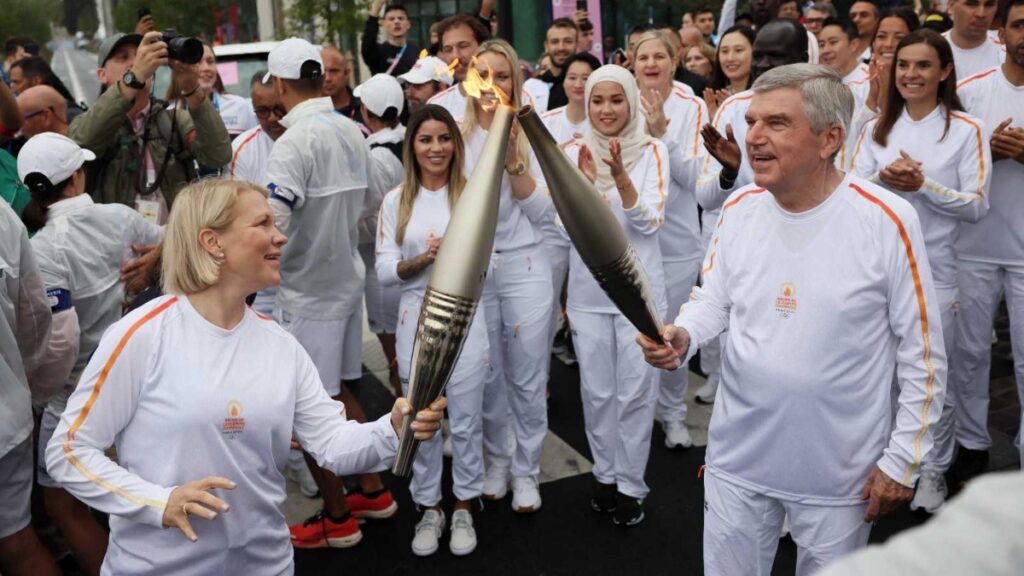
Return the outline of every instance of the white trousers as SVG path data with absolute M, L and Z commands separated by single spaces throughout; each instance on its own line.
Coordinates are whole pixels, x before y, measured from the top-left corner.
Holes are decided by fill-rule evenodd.
M 791 535 L 797 546 L 797 576 L 813 574 L 832 561 L 866 546 L 872 525 L 864 521 L 866 503 L 853 506 L 814 506 L 779 500 L 738 486 L 706 470 L 704 476 L 705 504 L 703 541 L 704 557 L 704 572 L 706 576 L 770 576 L 784 519 L 788 515 Z
M 562 291 L 567 279 L 569 260 L 570 247 L 553 244 L 549 242 L 544 242 L 543 246 L 548 255 L 548 259 L 551 266 L 551 276 L 553 295 L 553 303 L 552 307 L 550 336 L 549 341 L 553 340 L 557 324 L 562 311 L 560 301 Z
M 655 369 L 645 362 L 641 349 L 636 343 L 636 328 L 621 314 L 592 313 L 569 310 L 573 339 L 579 364 L 586 433 L 594 461 L 593 474 L 602 484 L 616 484 L 618 491 L 628 496 L 643 499 L 649 492 L 644 476 L 650 450 L 650 443 L 656 399 L 657 374 Z
M 947 389 L 939 419 L 931 428 L 933 439 L 933 447 L 922 463 L 922 469 L 944 473 L 948 470 L 952 462 L 955 445 L 955 430 L 956 424 L 954 396 L 951 392 L 950 380 L 947 376 Z M 957 289 L 937 289 L 936 292 L 939 303 L 944 347 L 947 352 L 947 359 L 955 348 L 957 339 L 957 320 L 959 304 Z M 955 362 L 950 362 L 950 371 Z M 894 420 L 896 413 L 894 409 L 893 414 Z
M 991 362 L 991 332 L 1001 292 L 1005 293 L 1010 320 L 1011 340 L 1018 395 L 1024 405 L 1024 266 L 1009 266 L 962 260 L 958 262 L 961 304 L 957 320 L 958 336 L 950 371 L 951 392 L 956 395 L 957 441 L 967 449 L 986 450 L 991 447 L 991 438 L 987 429 Z M 1019 430 L 1016 442 L 1024 463 L 1024 447 Z
M 484 475 L 482 437 L 482 413 L 484 389 L 488 360 L 488 345 L 482 313 L 477 313 L 445 392 L 452 443 L 452 462 L 453 492 L 458 500 L 472 500 L 482 494 Z M 429 441 L 421 442 L 413 462 L 413 476 L 409 486 L 413 502 L 422 507 L 437 506 L 442 500 L 443 448 L 443 437 L 439 434 Z M 408 396 L 411 361 L 422 301 L 418 295 L 404 293 L 400 302 L 400 319 L 396 334 L 396 350 L 400 380 L 404 394 Z
M 358 249 L 366 267 L 365 286 L 364 291 L 368 323 L 370 331 L 375 334 L 395 334 L 398 316 L 399 301 L 401 297 L 401 290 L 399 286 L 384 286 L 379 283 L 375 269 L 375 245 L 371 243 L 358 244 Z
M 541 450 L 547 430 L 547 412 L 546 389 L 549 373 L 551 308 L 553 304 L 551 269 L 546 252 L 539 243 L 528 247 L 493 254 L 494 265 L 483 296 L 490 349 L 490 365 L 484 395 L 484 448 L 490 465 L 509 468 L 514 477 L 539 476 Z M 515 448 L 510 451 L 507 431 L 510 424 L 515 440 Z
M 681 306 L 688 301 L 698 276 L 701 263 L 699 259 L 680 262 L 663 262 L 664 269 L 668 312 L 665 319 L 666 324 L 671 324 L 679 313 Z M 689 384 L 689 370 L 687 365 L 673 371 L 660 371 L 660 385 L 657 405 L 663 422 L 684 422 L 687 414 L 686 394 Z

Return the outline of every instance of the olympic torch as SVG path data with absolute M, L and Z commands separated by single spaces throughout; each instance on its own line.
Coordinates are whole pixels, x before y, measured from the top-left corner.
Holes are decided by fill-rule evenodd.
M 484 284 L 493 246 L 498 214 L 500 187 L 514 111 L 504 105 L 498 105 L 482 153 L 458 201 L 454 207 L 425 292 L 412 355 L 408 398 L 412 406 L 412 413 L 405 417 L 393 473 L 405 477 L 409 475 L 418 444 L 409 428 L 415 414 L 439 397 L 450 378 L 470 327 Z
M 558 214 L 575 248 L 597 282 L 619 310 L 640 332 L 657 343 L 664 343 L 660 333 L 662 325 L 644 268 L 620 225 L 593 185 L 571 161 L 558 145 L 532 107 L 523 107 L 518 113 L 519 124 L 526 135 L 540 164 Z

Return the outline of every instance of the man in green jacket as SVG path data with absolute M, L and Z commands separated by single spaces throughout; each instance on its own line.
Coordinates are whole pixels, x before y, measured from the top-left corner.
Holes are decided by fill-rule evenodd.
M 225 166 L 231 159 L 230 138 L 220 116 L 199 83 L 196 66 L 168 59 L 168 45 L 161 40 L 161 32 L 150 32 L 143 36 L 136 34 L 115 34 L 100 44 L 97 74 L 104 91 L 93 106 L 74 120 L 69 129 L 69 136 L 81 146 L 96 154 L 97 160 L 87 166 L 90 193 L 97 202 L 108 203 L 118 202 L 135 207 L 147 217 L 162 225 L 177 192 L 196 176 L 196 162 L 205 166 Z M 170 65 L 176 76 L 185 108 L 167 110 L 167 104 L 150 96 L 155 71 L 162 65 Z

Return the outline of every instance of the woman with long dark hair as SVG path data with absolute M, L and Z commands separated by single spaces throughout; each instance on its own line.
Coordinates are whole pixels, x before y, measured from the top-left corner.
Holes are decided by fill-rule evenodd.
M 958 297 L 956 244 L 960 222 L 977 222 L 988 210 L 987 190 L 991 171 L 991 156 L 988 137 L 981 121 L 964 112 L 956 91 L 956 77 L 951 48 L 944 38 L 930 29 L 920 29 L 905 36 L 898 44 L 888 83 L 888 91 L 882 113 L 867 123 L 860 135 L 854 152 L 853 165 L 855 173 L 881 184 L 904 198 L 914 206 L 919 216 L 939 304 L 946 350 L 953 350 L 955 343 L 954 321 Z M 934 449 L 925 463 L 912 507 L 935 512 L 942 506 L 947 492 L 943 476 L 950 465 L 953 453 L 953 392 L 947 392 L 942 414 L 933 431 Z
M 413 348 L 423 299 L 433 263 L 454 207 L 467 181 L 462 171 L 465 151 L 459 128 L 451 114 L 440 106 L 427 104 L 411 116 L 403 148 L 405 177 L 400 187 L 388 193 L 382 204 L 378 221 L 376 271 L 382 285 L 400 285 L 402 292 L 396 338 L 398 369 L 404 393 L 408 393 Z M 446 391 L 451 434 L 453 491 L 457 501 L 451 516 L 450 551 L 456 555 L 467 555 L 476 548 L 476 534 L 473 526 L 472 503 L 482 495 L 484 477 L 481 414 L 489 348 L 483 307 L 478 307 Z M 443 460 L 441 437 L 420 444 L 414 463 L 410 490 L 414 503 L 425 512 L 416 527 L 411 549 L 418 557 L 435 553 L 445 525 L 445 514 L 441 507 Z
M 752 83 L 752 49 L 756 34 L 749 26 L 733 25 L 721 37 L 718 45 L 713 77 L 709 88 L 705 90 L 704 97 L 712 117 L 721 103 L 730 96 L 748 90 Z

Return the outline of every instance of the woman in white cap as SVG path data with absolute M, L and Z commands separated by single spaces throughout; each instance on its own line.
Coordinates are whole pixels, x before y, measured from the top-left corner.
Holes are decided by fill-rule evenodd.
M 513 128 L 501 184 L 498 220 L 495 236 L 492 274 L 488 278 L 483 294 L 491 349 L 491 365 L 484 405 L 484 446 L 488 461 L 484 499 L 499 499 L 506 495 L 511 474 L 513 511 L 530 514 L 541 507 L 538 481 L 542 443 L 547 431 L 546 390 L 550 352 L 550 318 L 553 299 L 551 268 L 538 226 L 552 214 L 553 208 L 539 164 L 533 157 L 525 137 L 517 137 Z M 491 82 L 512 102 L 524 102 L 521 71 L 516 51 L 505 40 L 493 39 L 483 43 L 477 51 L 476 71 Z M 481 99 L 468 98 L 461 127 L 466 149 L 465 172 L 470 173 L 484 147 L 494 114 L 497 95 L 486 91 Z M 508 453 L 506 428 L 511 425 L 517 446 L 510 458 Z
M 356 88 L 353 93 L 360 101 L 362 121 L 370 133 L 366 141 L 370 150 L 368 166 L 368 187 L 358 224 L 359 234 L 358 249 L 366 269 L 364 294 L 369 328 L 377 337 L 382 347 L 389 365 L 392 386 L 396 396 L 401 396 L 395 352 L 395 333 L 397 324 L 400 290 L 395 286 L 386 286 L 379 282 L 375 267 L 375 243 L 379 212 L 384 196 L 401 183 L 403 178 L 402 147 L 406 131 L 399 119 L 405 103 L 402 88 L 396 79 L 388 74 L 377 74 Z
M 642 502 L 649 490 L 644 480 L 657 395 L 657 373 L 649 367 L 633 342 L 637 331 L 602 291 L 574 247 L 570 256 L 567 306 L 580 368 L 586 432 L 594 461 L 594 474 L 598 485 L 590 504 L 598 513 L 614 513 L 614 524 L 629 526 L 639 523 L 644 517 Z M 590 131 L 565 149 L 603 197 L 622 226 L 645 269 L 660 314 L 666 311 L 661 249 L 657 232 L 662 226 L 670 176 L 667 145 L 645 133 L 637 82 L 626 68 L 607 64 L 590 75 L 585 88 Z
M 83 370 L 107 328 L 120 318 L 126 295 L 120 272 L 123 263 L 130 258 L 132 244 L 153 244 L 160 241 L 160 229 L 131 208 L 121 204 L 96 204 L 86 192 L 85 163 L 95 158 L 92 152 L 83 149 L 66 136 L 46 131 L 30 139 L 21 150 L 18 166 L 20 179 L 30 188 L 31 198 L 22 217 L 30 231 L 35 232 L 32 243 L 51 305 L 52 331 L 45 360 L 46 370 L 37 375 L 53 381 L 46 383 L 59 390 L 49 401 L 40 421 L 38 483 L 42 486 L 47 512 L 67 539 L 79 565 L 87 575 L 99 574 L 107 544 L 107 534 L 94 519 L 87 506 L 71 497 L 47 472 L 45 465 L 45 447 Z
M 466 178 L 462 171 L 464 150 L 459 128 L 449 112 L 437 105 L 426 105 L 412 116 L 404 148 L 406 161 L 405 178 L 401 186 L 387 195 L 381 208 L 376 264 L 381 283 L 401 287 L 400 317 L 397 335 L 398 363 L 403 388 L 408 389 L 412 355 L 423 298 L 433 262 L 449 221 L 451 211 L 463 190 Z M 480 497 L 483 489 L 482 430 L 481 414 L 489 348 L 482 306 L 478 309 L 446 390 L 452 440 L 452 466 L 453 490 L 457 501 L 451 517 L 450 551 L 456 555 L 467 555 L 475 549 L 477 541 L 473 525 L 472 502 Z M 445 514 L 441 507 L 443 462 L 441 438 L 421 444 L 414 461 L 410 490 L 414 503 L 425 512 L 416 528 L 411 550 L 418 556 L 434 554 L 445 526 Z
M 110 514 L 110 544 L 101 571 L 105 574 L 194 574 L 231 573 L 292 574 L 293 554 L 288 528 L 280 508 L 286 497 L 284 470 L 293 433 L 321 465 L 335 473 L 347 474 L 386 467 L 395 454 L 402 417 L 411 410 L 406 399 L 398 399 L 390 413 L 367 425 L 346 420 L 343 405 L 327 397 L 310 357 L 292 336 L 273 321 L 246 306 L 247 295 L 280 281 L 278 259 L 286 239 L 276 227 L 265 189 L 240 181 L 204 180 L 181 190 L 171 214 L 164 239 L 163 278 L 166 295 L 142 306 L 108 328 L 87 365 L 45 453 L 48 471 L 66 490 L 93 507 Z M 423 441 L 435 435 L 445 402 L 441 399 L 417 415 L 412 430 Z M 105 456 L 109 446 L 117 445 L 118 462 Z

